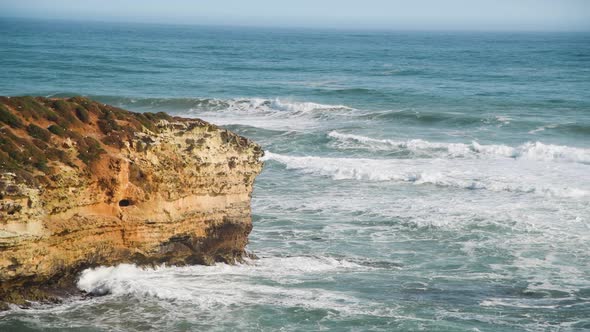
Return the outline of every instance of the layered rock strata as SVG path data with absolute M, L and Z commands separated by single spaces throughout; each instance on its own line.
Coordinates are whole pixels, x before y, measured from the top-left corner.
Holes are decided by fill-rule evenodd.
M 217 261 L 233 263 L 242 259 L 251 229 L 250 200 L 254 181 L 262 167 L 260 146 L 245 138 L 201 120 L 176 118 L 162 113 L 134 113 L 79 97 L 64 99 L 21 97 L 0 97 L 0 302 L 23 304 L 28 300 L 48 300 L 72 286 L 79 271 L 88 267 L 121 263 L 152 264 L 211 264 Z

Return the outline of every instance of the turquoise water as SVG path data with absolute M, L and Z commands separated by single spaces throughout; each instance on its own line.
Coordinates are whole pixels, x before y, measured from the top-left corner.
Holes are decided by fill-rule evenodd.
M 111 295 L 87 300 L 73 299 L 62 304 L 0 313 L 0 331 L 56 330 L 89 331 L 199 330 L 474 331 L 581 331 L 590 330 L 590 33 L 563 33 L 371 32 L 202 27 L 25 21 L 1 19 L 0 28 L 0 95 L 86 96 L 136 111 L 160 111 L 212 121 L 258 141 L 268 153 L 253 196 L 253 230 L 249 247 L 261 259 L 235 266 L 162 267 L 151 271 L 128 265 L 84 271 L 78 284 L 81 289 L 109 288 Z

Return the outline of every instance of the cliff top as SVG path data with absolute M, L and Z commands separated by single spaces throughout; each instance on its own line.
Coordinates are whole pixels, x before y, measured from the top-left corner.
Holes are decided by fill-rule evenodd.
M 216 127 L 198 119 L 189 120 L 170 116 L 165 113 L 136 113 L 94 101 L 84 97 L 58 98 L 28 97 L 0 97 L 0 172 L 14 173 L 20 180 L 32 185 L 47 184 L 52 183 L 52 175 L 59 171 L 59 165 L 66 165 L 83 171 L 91 169 L 91 165 L 104 153 L 121 149 L 131 144 L 137 132 L 157 133 L 162 129 L 161 122 L 188 122 L 192 125 Z

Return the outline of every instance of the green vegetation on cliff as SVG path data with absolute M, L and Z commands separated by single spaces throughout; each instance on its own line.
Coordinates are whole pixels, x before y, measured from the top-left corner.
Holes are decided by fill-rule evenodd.
M 157 121 L 173 119 L 165 113 L 135 113 L 93 101 L 83 97 L 60 99 L 24 96 L 26 97 L 0 97 L 0 171 L 15 173 L 30 183 L 46 182 L 48 176 L 58 171 L 51 166 L 53 160 L 75 167 L 87 167 L 105 153 L 107 146 L 121 148 L 130 141 L 134 133 L 146 130 L 158 133 Z M 71 155 L 60 146 L 66 138 L 68 146 L 75 150 Z

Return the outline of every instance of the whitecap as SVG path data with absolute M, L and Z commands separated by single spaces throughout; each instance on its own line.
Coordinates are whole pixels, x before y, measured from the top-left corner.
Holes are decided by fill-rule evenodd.
M 290 156 L 267 152 L 263 160 L 271 160 L 285 165 L 287 169 L 292 169 L 307 174 L 329 177 L 336 180 L 381 181 L 404 182 L 419 185 L 429 184 L 444 187 L 452 187 L 471 190 L 487 190 L 499 192 L 529 193 L 547 196 L 575 198 L 581 198 L 590 196 L 590 185 L 587 175 L 587 169 L 585 165 L 570 164 L 568 168 L 555 167 L 549 168 L 543 163 L 537 161 L 504 159 L 497 160 L 493 159 L 482 161 L 475 159 L 431 159 L 427 158 L 415 159 L 379 159 L 357 158 L 338 158 L 307 156 Z
M 539 132 L 545 131 L 547 129 L 553 129 L 558 127 L 558 125 L 556 124 L 550 124 L 552 125 L 547 125 L 538 127 L 535 129 L 529 131 L 528 134 L 535 134 Z
M 354 109 L 344 105 L 336 105 L 322 104 L 310 102 L 300 102 L 277 98 L 273 99 L 253 98 L 239 98 L 227 100 L 217 100 L 217 102 L 210 100 L 202 107 L 199 106 L 191 107 L 188 112 L 178 114 L 187 117 L 198 117 L 210 122 L 220 125 L 244 125 L 261 128 L 277 130 L 300 130 L 314 128 L 320 126 L 317 115 L 347 112 Z
M 81 290 L 91 293 L 109 294 L 115 296 L 147 297 L 168 301 L 180 301 L 190 303 L 193 308 L 209 311 L 216 308 L 229 308 L 235 305 L 269 305 L 285 307 L 300 307 L 312 309 L 325 309 L 343 314 L 360 314 L 368 310 L 379 309 L 380 305 L 369 301 L 362 301 L 347 292 L 330 290 L 319 288 L 295 288 L 290 285 L 324 277 L 326 272 L 366 271 L 372 268 L 347 261 L 326 257 L 301 257 L 273 257 L 251 260 L 244 264 L 233 265 L 219 264 L 212 266 L 198 266 L 141 268 L 134 265 L 126 264 L 110 267 L 100 267 L 84 270 L 81 274 L 77 285 Z
M 341 149 L 364 149 L 372 151 L 395 151 L 402 150 L 417 154 L 434 157 L 459 158 L 496 158 L 501 157 L 506 158 L 579 163 L 590 164 L 590 149 L 581 148 L 537 142 L 527 142 L 515 147 L 504 145 L 485 145 L 474 141 L 470 143 L 454 143 L 432 142 L 420 139 L 413 139 L 401 141 L 386 139 L 377 139 L 359 135 L 340 133 L 332 130 L 327 136 L 335 140 L 334 146 Z

